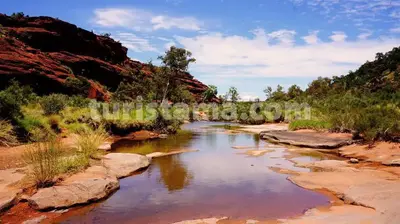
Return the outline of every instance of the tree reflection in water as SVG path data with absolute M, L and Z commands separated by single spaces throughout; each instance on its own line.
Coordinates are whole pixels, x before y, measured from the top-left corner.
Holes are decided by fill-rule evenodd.
M 157 158 L 153 159 L 154 165 L 158 166 L 160 174 L 159 182 L 162 182 L 169 191 L 175 191 L 180 190 L 190 185 L 191 180 L 193 179 L 193 174 L 188 171 L 186 166 L 181 160 L 179 155 L 175 155 L 173 156 L 169 156 Z

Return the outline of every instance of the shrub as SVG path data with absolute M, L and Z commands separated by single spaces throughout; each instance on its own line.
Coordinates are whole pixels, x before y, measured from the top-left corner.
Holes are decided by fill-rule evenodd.
M 330 129 L 331 127 L 331 125 L 327 122 L 323 121 L 309 120 L 294 120 L 296 121 L 292 121 L 289 125 L 289 130 L 295 131 L 293 130 L 308 129 L 317 130 L 317 131 Z
M 12 124 L 8 121 L 4 120 L 0 120 L 0 145 L 7 146 L 9 146 L 16 143 L 17 141 L 16 137 L 15 137 Z
M 82 170 L 86 168 L 90 165 L 89 163 L 89 159 L 82 154 L 78 154 L 73 156 L 63 158 L 60 163 L 60 172 L 63 173 L 74 173 Z
M 29 115 L 26 115 L 22 118 L 17 120 L 17 122 L 18 126 L 24 130 L 28 135 L 29 140 L 33 142 L 37 142 L 46 141 L 53 139 L 56 135 L 53 130 L 52 130 L 48 120 L 46 118 L 42 117 L 33 116 Z
M 87 98 L 82 96 L 75 95 L 70 97 L 69 98 L 68 105 L 72 107 L 84 108 L 88 107 L 91 101 L 91 100 Z
M 75 77 L 68 77 L 65 82 L 65 86 L 71 88 L 74 94 L 78 94 L 80 95 L 87 96 L 91 85 L 89 81 L 85 77 L 79 76 Z
M 32 92 L 32 89 L 28 86 L 21 86 L 16 80 L 11 80 L 9 87 L 2 91 L 0 91 L 0 118 L 14 120 L 22 116 L 21 110 L 21 106 L 26 104 L 37 96 Z
M 29 147 L 24 153 L 23 157 L 29 168 L 30 173 L 32 177 L 35 182 L 38 188 L 52 186 L 55 182 L 55 177 L 61 172 L 59 167 L 63 152 L 61 143 L 58 141 L 51 141 L 49 142 L 42 142 L 31 145 Z
M 354 129 L 362 134 L 366 140 L 392 140 L 392 136 L 399 136 L 400 132 L 400 124 L 399 120 L 400 114 L 399 109 L 392 105 L 379 105 L 366 108 L 363 110 L 359 111 L 360 114 L 358 118 L 355 122 Z
M 108 136 L 108 135 L 102 126 L 100 126 L 94 130 L 90 129 L 86 129 L 78 133 L 76 141 L 76 147 L 89 161 L 89 158 L 93 158 L 97 152 L 98 148 L 102 144 L 107 140 Z
M 55 114 L 59 114 L 61 110 L 62 110 L 65 108 L 67 100 L 68 99 L 67 96 L 60 94 L 50 94 L 52 95 L 44 96 L 40 101 L 40 103 L 43 109 L 45 114 L 48 115 Z
M 14 19 L 20 19 L 25 17 L 25 16 L 23 12 L 18 12 L 16 13 L 12 13 L 12 15 L 10 17 Z

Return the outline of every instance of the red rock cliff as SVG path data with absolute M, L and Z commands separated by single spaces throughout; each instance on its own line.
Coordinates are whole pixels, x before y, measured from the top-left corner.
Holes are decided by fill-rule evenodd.
M 121 73 L 127 72 L 126 67 L 148 71 L 146 64 L 127 58 L 127 49 L 119 43 L 108 37 L 100 36 L 69 23 L 50 17 L 30 17 L 12 18 L 0 13 L 0 88 L 4 88 L 13 77 L 22 83 L 31 85 L 39 93 L 46 94 L 55 92 L 70 94 L 72 90 L 64 83 L 68 77 L 84 76 L 89 80 L 90 86 L 88 97 L 108 101 L 111 95 L 103 86 L 107 87 L 110 91 L 114 91 L 123 79 Z M 202 94 L 208 87 L 188 73 L 181 73 L 179 78 L 199 101 Z M 219 101 L 216 97 L 213 101 Z

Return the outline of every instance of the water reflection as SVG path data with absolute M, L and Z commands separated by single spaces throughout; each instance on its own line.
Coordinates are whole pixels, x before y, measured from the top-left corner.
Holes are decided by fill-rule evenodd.
M 117 152 L 145 153 L 151 151 L 168 151 L 183 148 L 197 149 L 199 152 L 188 153 L 154 159 L 149 169 L 140 175 L 122 179 L 120 183 L 121 189 L 105 201 L 95 206 L 89 211 L 82 210 L 81 214 L 70 217 L 66 213 L 64 223 L 168 223 L 190 219 L 225 216 L 242 219 L 267 219 L 282 218 L 300 214 L 309 208 L 329 203 L 329 199 L 322 195 L 298 187 L 287 180 L 287 176 L 272 171 L 267 167 L 274 166 L 285 168 L 303 170 L 303 168 L 294 168 L 292 163 L 283 157 L 287 154 L 284 148 L 261 141 L 256 135 L 246 133 L 232 134 L 226 134 L 224 130 L 218 129 L 210 130 L 201 127 L 211 124 L 199 122 L 186 125 L 185 129 L 194 131 L 195 135 L 187 136 L 178 136 L 174 138 L 140 143 L 120 144 Z M 237 146 L 264 149 L 273 149 L 275 150 L 260 157 L 251 157 L 243 155 L 244 149 L 233 149 Z
M 186 166 L 181 160 L 179 155 L 176 156 L 162 157 L 153 160 L 154 166 L 149 169 L 153 169 L 156 165 L 160 173 L 159 181 L 163 183 L 168 190 L 169 191 L 173 191 L 180 190 L 184 188 L 189 185 L 191 180 L 193 179 L 193 175 L 188 171 Z

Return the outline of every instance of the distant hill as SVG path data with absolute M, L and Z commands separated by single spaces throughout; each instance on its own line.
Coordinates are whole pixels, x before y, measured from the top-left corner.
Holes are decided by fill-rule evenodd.
M 384 54 L 382 53 L 377 53 L 374 61 L 365 63 L 358 69 L 354 72 L 350 72 L 347 75 L 339 77 L 333 79 L 333 83 L 336 88 L 342 88 L 345 90 L 357 88 L 358 89 L 366 91 L 375 92 L 379 90 L 384 89 L 396 91 L 400 90 L 400 47 L 395 47 L 390 51 Z
M 15 79 L 22 83 L 31 85 L 38 94 L 59 93 L 71 94 L 77 91 L 71 85 L 71 80 L 86 83 L 87 88 L 85 92 L 89 98 L 95 98 L 99 100 L 110 100 L 110 92 L 114 92 L 122 81 L 129 81 L 129 77 L 123 74 L 135 71 L 151 76 L 152 74 L 147 64 L 132 60 L 127 55 L 127 48 L 106 35 L 98 35 L 61 20 L 49 17 L 27 17 L 20 15 L 8 16 L 0 13 L 0 88 L 4 88 L 10 79 Z M 186 72 L 180 72 L 179 79 L 200 102 L 202 94 L 208 87 Z M 212 101 L 219 101 L 216 97 Z

